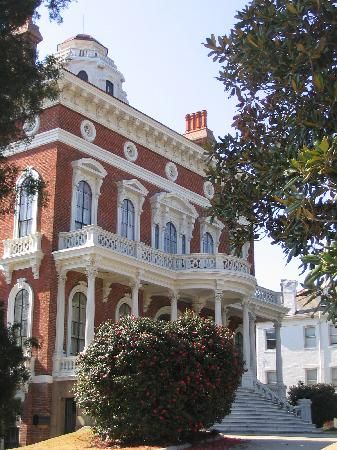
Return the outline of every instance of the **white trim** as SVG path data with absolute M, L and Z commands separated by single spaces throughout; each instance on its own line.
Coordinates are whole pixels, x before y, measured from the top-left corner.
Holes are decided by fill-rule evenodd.
M 71 332 L 72 312 L 72 301 L 75 294 L 79 292 L 83 293 L 86 297 L 86 301 L 88 301 L 87 289 L 87 285 L 85 281 L 80 281 L 71 291 L 68 298 L 68 307 L 67 328 L 67 334 L 66 351 L 66 355 L 68 356 L 72 356 L 71 353 Z M 87 322 L 87 318 L 86 316 L 86 320 Z
M 28 339 L 32 337 L 33 313 L 34 299 L 34 295 L 33 291 L 31 287 L 24 278 L 22 278 L 17 280 L 16 284 L 12 288 L 8 296 L 7 311 L 7 324 L 14 324 L 14 307 L 16 295 L 22 290 L 24 289 L 28 292 L 29 306 L 29 310 L 27 316 L 27 337 Z
M 80 181 L 84 181 L 88 183 L 91 189 L 92 196 L 91 215 L 91 224 L 97 225 L 98 203 L 98 198 L 99 200 L 101 186 L 107 173 L 103 166 L 98 162 L 91 158 L 82 158 L 71 163 L 73 168 L 72 191 L 72 198 L 71 215 L 70 230 L 75 230 L 76 210 L 76 200 L 77 186 Z
M 157 311 L 154 317 L 155 320 L 158 320 L 159 316 L 163 314 L 168 314 L 171 318 L 171 306 L 163 306 Z M 180 317 L 182 313 L 178 308 L 177 311 L 177 316 Z
M 29 177 L 33 177 L 36 181 L 40 179 L 40 175 L 35 169 L 31 167 L 27 167 L 25 171 L 20 175 L 16 182 L 16 189 L 17 193 L 16 198 L 16 202 L 14 214 L 14 220 L 13 237 L 14 239 L 19 237 L 19 227 L 18 223 L 19 221 L 20 205 L 20 201 L 21 187 L 25 180 Z M 32 197 L 32 223 L 31 234 L 35 234 L 37 230 L 37 225 L 38 203 L 38 191 Z
M 177 180 L 178 174 L 178 170 L 176 164 L 170 161 L 166 163 L 165 170 L 166 177 L 170 180 L 174 182 Z
M 130 308 L 130 313 L 132 310 L 132 302 L 131 295 L 130 293 L 126 293 L 118 302 L 116 306 L 115 313 L 115 320 L 117 323 L 120 319 L 119 311 L 120 307 L 124 304 L 127 304 Z
M 30 137 L 37 133 L 39 129 L 40 125 L 40 120 L 39 116 L 36 116 L 30 120 L 28 119 L 24 122 L 23 129 L 26 135 Z
M 182 236 L 185 235 L 186 241 L 186 254 L 190 254 L 190 241 L 191 241 L 194 228 L 194 224 L 198 214 L 194 206 L 185 199 L 173 193 L 160 192 L 162 193 L 154 194 L 150 200 L 152 213 L 151 232 L 151 237 L 152 247 L 155 247 L 155 228 L 157 224 L 159 227 L 159 250 L 164 251 L 164 240 L 166 224 L 170 221 L 175 226 L 177 234 L 177 253 L 182 254 Z
M 200 225 L 200 253 L 203 253 L 203 239 L 204 235 L 208 232 L 211 236 L 213 240 L 214 252 L 215 254 L 218 253 L 218 249 L 220 241 L 220 238 L 224 225 L 221 221 L 216 218 L 212 221 L 211 217 L 202 217 L 199 219 Z
M 209 199 L 209 200 L 213 199 L 215 192 L 215 190 L 213 184 L 208 180 L 204 182 L 203 186 L 203 190 L 205 197 Z
M 134 162 L 137 160 L 138 156 L 138 150 L 134 143 L 130 142 L 131 141 L 126 141 L 123 148 L 126 159 L 132 162 Z
M 33 376 L 31 380 L 32 383 L 46 383 L 50 384 L 53 383 L 53 376 L 49 375 L 36 375 L 38 376 Z
M 123 201 L 126 199 L 131 201 L 134 207 L 134 213 L 135 215 L 134 220 L 135 234 L 134 238 L 136 241 L 140 241 L 140 217 L 143 210 L 142 208 L 145 198 L 148 194 L 148 190 L 136 179 L 130 180 L 122 180 L 117 183 L 118 194 L 117 195 L 117 234 L 121 234 L 122 207 Z
M 125 172 L 137 178 L 156 186 L 164 191 L 168 191 L 204 208 L 210 207 L 210 202 L 205 197 L 194 192 L 144 168 L 96 145 L 88 142 L 79 137 L 59 128 L 56 128 L 40 134 L 35 137 L 29 146 L 23 143 L 11 145 L 5 153 L 4 151 L 5 156 L 9 156 L 23 152 L 27 150 L 39 147 L 46 144 L 58 141 L 62 143 L 70 146 L 94 158 L 104 162 Z
M 80 128 L 81 134 L 83 138 L 87 141 L 92 142 L 95 140 L 96 136 L 96 130 L 95 126 L 91 121 L 87 120 L 83 120 L 81 123 Z

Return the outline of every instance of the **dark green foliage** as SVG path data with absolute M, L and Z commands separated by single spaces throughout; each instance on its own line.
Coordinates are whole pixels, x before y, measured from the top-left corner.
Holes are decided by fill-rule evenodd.
M 2 305 L 0 305 L 0 387 L 0 439 L 5 433 L 7 427 L 12 425 L 16 416 L 20 411 L 20 401 L 14 398 L 16 391 L 29 379 L 29 373 L 25 366 L 26 357 L 24 357 L 22 348 L 17 346 L 15 326 L 6 327 L 4 321 L 4 317 Z
M 304 383 L 300 381 L 297 385 L 290 387 L 288 395 L 289 401 L 291 404 L 296 405 L 298 400 L 302 398 L 312 399 L 311 411 L 312 409 L 312 422 L 318 427 L 322 427 L 324 423 L 337 417 L 337 395 L 333 386 L 329 384 L 320 383 L 313 385 L 304 385 Z
M 188 313 L 175 322 L 165 322 L 144 318 L 125 317 L 118 323 L 106 322 L 99 329 L 86 353 L 80 356 L 78 375 L 76 386 L 76 399 L 81 408 L 94 419 L 96 432 L 103 438 L 131 441 L 176 440 L 189 433 L 208 427 L 228 414 L 243 371 L 242 362 L 234 347 L 231 333 L 209 320 L 205 320 Z
M 213 203 L 213 213 L 226 222 L 236 246 L 265 234 L 281 246 L 290 259 L 295 256 L 303 256 L 304 268 L 317 268 L 306 280 L 306 285 L 314 295 L 323 296 L 331 319 L 337 318 L 337 294 L 336 285 L 337 259 L 332 257 L 336 253 L 337 223 L 337 142 L 336 138 L 337 108 L 337 2 L 330 0 L 254 0 L 236 15 L 237 22 L 228 35 L 216 38 L 212 35 L 205 44 L 214 60 L 221 64 L 219 79 L 230 96 L 236 96 L 238 100 L 237 113 L 234 118 L 235 135 L 227 135 L 215 146 L 210 155 L 215 164 L 209 171 L 210 180 L 215 183 L 216 193 Z M 238 224 L 238 217 L 245 217 L 248 221 Z
M 42 62 L 36 59 L 35 51 L 30 42 L 21 34 L 17 32 L 27 21 L 31 17 L 37 17 L 37 8 L 43 4 L 49 9 L 50 19 L 61 21 L 60 10 L 69 4 L 71 0 L 0 0 L 0 55 L 1 59 L 0 70 L 0 213 L 8 212 L 8 203 L 11 203 L 17 174 L 17 169 L 2 156 L 3 152 L 11 142 L 27 139 L 22 130 L 23 122 L 31 119 L 40 113 L 44 99 L 54 99 L 58 94 L 56 82 L 59 76 L 59 69 L 54 57 L 48 57 Z

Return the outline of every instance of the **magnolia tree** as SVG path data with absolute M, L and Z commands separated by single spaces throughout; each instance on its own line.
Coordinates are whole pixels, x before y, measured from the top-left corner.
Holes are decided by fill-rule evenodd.
M 115 440 L 128 441 L 179 440 L 188 434 L 209 427 L 228 414 L 243 372 L 242 361 L 233 344 L 232 334 L 226 329 L 192 314 L 186 314 L 175 322 L 156 321 L 149 318 L 139 318 L 125 317 L 119 323 L 106 322 L 99 329 L 93 342 L 84 354 L 79 357 L 78 378 L 75 389 L 77 402 L 84 412 L 93 418 L 95 431 L 101 438 Z

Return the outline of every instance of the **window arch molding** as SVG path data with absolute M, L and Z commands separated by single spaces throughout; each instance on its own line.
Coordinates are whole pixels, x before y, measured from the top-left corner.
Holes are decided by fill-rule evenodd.
M 164 242 L 166 225 L 169 221 L 175 226 L 177 234 L 177 253 L 179 254 L 183 253 L 183 244 L 186 253 L 190 253 L 190 242 L 192 238 L 195 220 L 197 219 L 198 213 L 192 204 L 186 200 L 172 193 L 161 192 L 156 194 L 151 198 L 152 220 L 152 247 L 156 248 L 156 241 L 158 241 L 158 235 L 156 238 L 156 234 L 159 226 L 159 249 L 164 251 L 165 246 Z
M 129 180 L 122 180 L 117 183 L 117 233 L 121 235 L 122 231 L 122 221 L 123 213 L 122 209 L 124 200 L 129 200 L 133 204 L 134 210 L 134 241 L 140 241 L 140 217 L 143 210 L 143 205 L 146 197 L 148 193 L 148 191 L 139 181 L 135 179 Z
M 33 314 L 34 298 L 34 294 L 33 290 L 29 284 L 28 284 L 24 278 L 18 279 L 16 283 L 12 288 L 10 292 L 8 297 L 7 312 L 7 324 L 14 324 L 14 312 L 15 300 L 18 293 L 22 290 L 26 290 L 28 293 L 28 303 L 27 326 L 27 339 L 32 337 Z
M 200 252 L 203 252 L 204 238 L 207 232 L 213 239 L 213 243 L 214 253 L 218 253 L 218 249 L 221 235 L 224 225 L 221 221 L 216 218 L 212 219 L 211 217 L 204 217 L 200 219 Z
M 20 216 L 20 210 L 22 194 L 22 188 L 26 180 L 31 177 L 36 181 L 40 180 L 41 178 L 38 172 L 32 167 L 29 167 L 21 174 L 16 183 L 16 188 L 17 192 L 15 209 L 14 220 L 13 238 L 18 238 L 20 234 L 19 226 Z M 28 197 L 30 199 L 31 217 L 32 220 L 30 228 L 30 234 L 35 234 L 37 231 L 38 200 L 38 191 L 35 194 Z
M 171 318 L 171 307 L 169 306 L 164 306 L 160 308 L 159 309 L 156 313 L 154 317 L 155 320 L 158 320 L 161 315 L 169 315 Z M 180 317 L 182 313 L 178 308 L 177 312 L 177 316 Z
M 91 215 L 91 225 L 97 225 L 98 201 L 102 184 L 107 172 L 99 162 L 91 158 L 83 158 L 72 162 L 73 171 L 72 188 L 72 196 L 71 219 L 70 230 L 73 231 L 77 228 L 75 227 L 76 215 L 76 193 L 78 184 L 82 181 L 86 182 L 89 186 L 92 194 Z
M 121 317 L 120 314 L 120 310 L 121 306 L 125 304 L 129 306 L 130 308 L 130 313 L 132 310 L 132 302 L 131 295 L 128 293 L 127 293 L 119 300 L 116 306 L 115 313 L 115 321 L 117 322 L 119 321 Z
M 71 343 L 72 335 L 71 331 L 72 321 L 72 302 L 74 298 L 74 297 L 77 293 L 81 293 L 85 295 L 87 302 L 87 285 L 85 281 L 81 281 L 75 286 L 74 286 L 69 295 L 68 300 L 68 310 L 67 331 L 66 352 L 68 356 L 71 355 Z

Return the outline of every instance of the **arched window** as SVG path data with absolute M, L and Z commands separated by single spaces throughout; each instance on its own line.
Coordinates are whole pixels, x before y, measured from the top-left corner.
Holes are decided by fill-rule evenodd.
M 121 235 L 131 240 L 135 240 L 135 211 L 133 203 L 129 200 L 128 199 L 124 199 L 122 205 L 121 212 L 122 210 L 121 219 Z
M 82 180 L 78 183 L 77 187 L 76 196 L 76 212 L 75 225 L 75 229 L 80 229 L 87 225 L 91 224 L 92 195 L 91 189 L 88 183 Z
M 77 77 L 78 77 L 82 80 L 88 82 L 88 75 L 86 71 L 82 70 L 78 72 Z
M 119 310 L 118 312 L 119 318 L 123 318 L 122 317 L 131 315 L 131 308 L 129 304 L 127 303 L 123 303 L 119 306 Z
M 203 236 L 203 253 L 207 253 L 212 254 L 214 253 L 214 246 L 213 239 L 210 233 L 209 232 L 205 232 Z
M 27 179 L 21 184 L 20 191 L 19 201 L 18 222 L 18 237 L 26 236 L 32 233 L 33 219 L 33 205 L 34 195 L 29 192 L 29 180 Z
M 239 331 L 235 334 L 234 343 L 236 348 L 241 355 L 243 355 L 243 336 L 241 332 Z
M 114 87 L 113 83 L 108 80 L 106 80 L 106 93 L 112 96 L 114 96 Z
M 76 355 L 82 351 L 83 351 L 85 343 L 85 333 L 86 311 L 86 302 L 87 300 L 85 294 L 82 292 L 76 292 L 72 299 L 72 308 L 71 331 L 71 354 Z
M 176 229 L 172 222 L 168 222 L 166 225 L 165 229 L 164 238 L 164 251 L 168 253 L 177 253 L 177 234 Z
M 186 254 L 186 236 L 184 235 L 182 235 L 182 245 L 181 252 L 182 254 Z
M 160 240 L 159 225 L 157 224 L 156 223 L 154 232 L 155 234 L 154 240 L 155 242 L 155 249 L 159 249 L 159 238 Z
M 16 330 L 17 342 L 19 346 L 23 346 L 24 342 L 28 337 L 28 325 L 29 303 L 29 292 L 25 289 L 21 289 L 16 295 L 14 303 L 14 323 L 18 326 Z

